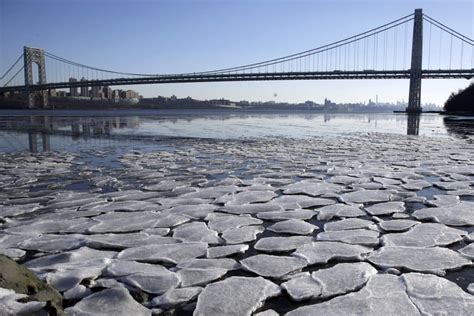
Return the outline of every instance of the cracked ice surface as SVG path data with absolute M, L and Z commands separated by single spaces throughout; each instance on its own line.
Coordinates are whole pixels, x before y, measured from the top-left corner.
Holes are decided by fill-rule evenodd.
M 286 290 L 293 299 L 299 301 L 312 298 L 322 298 L 329 297 L 353 291 L 362 287 L 373 275 L 377 274 L 377 270 L 368 263 L 341 263 L 331 268 L 318 270 L 309 276 L 296 277 L 282 284 L 281 287 Z
M 197 305 L 193 315 L 197 316 L 200 315 L 249 315 L 258 308 L 259 308 L 266 299 L 280 294 L 280 288 L 275 284 L 261 277 L 252 278 L 246 277 L 230 277 L 230 278 L 206 286 L 198 298 Z
M 297 271 L 305 267 L 308 263 L 307 261 L 301 258 L 295 257 L 290 257 L 267 255 L 262 254 L 247 258 L 241 261 L 242 266 L 247 270 L 248 270 L 262 276 L 278 278 L 295 271 Z
M 474 291 L 472 273 L 473 246 L 474 144 L 460 141 L 378 134 L 367 134 L 340 138 L 223 140 L 185 139 L 162 140 L 168 149 L 156 147 L 117 153 L 119 167 L 88 164 L 86 156 L 105 157 L 114 149 L 75 154 L 48 152 L 32 154 L 0 154 L 0 252 L 24 264 L 68 299 L 66 307 L 69 314 L 115 311 L 105 303 L 99 311 L 99 301 L 113 295 L 123 297 L 123 310 L 131 314 L 168 312 L 172 314 L 266 314 L 292 312 L 315 314 L 333 313 L 392 314 L 441 311 L 460 315 L 472 309 L 469 291 Z M 270 279 L 287 285 L 287 291 L 281 291 Z M 295 299 L 315 296 L 315 301 L 301 302 Z M 20 304 L 21 300 L 11 297 L 6 304 Z M 275 299 L 265 303 L 266 299 L 277 295 Z
M 151 315 L 151 311 L 135 301 L 126 289 L 122 287 L 113 287 L 115 288 L 108 289 L 98 292 L 86 297 L 74 306 L 65 310 L 67 315 L 91 315 L 95 314 L 114 315 L 121 315 L 126 316 L 131 315 L 135 315 L 139 316 L 144 315 Z
M 425 247 L 442 246 L 451 244 L 462 240 L 466 233 L 465 231 L 449 227 L 442 224 L 428 223 L 424 223 L 415 226 L 407 232 L 403 233 L 397 233 L 387 234 L 382 237 L 382 243 L 387 246 Z
M 423 248 L 415 247 L 404 247 L 384 246 L 369 256 L 368 260 L 376 265 L 386 268 L 393 267 L 401 267 L 413 271 L 433 273 L 439 275 L 445 275 L 445 270 L 456 269 L 472 264 L 471 260 L 468 260 L 458 253 L 449 249 L 440 247 Z
M 391 275 L 376 275 L 371 278 L 366 286 L 360 291 L 337 297 L 323 303 L 305 306 L 296 309 L 285 315 L 291 316 L 314 315 L 351 315 L 355 313 L 362 315 L 371 315 L 375 316 L 388 314 L 397 315 L 421 315 L 416 307 L 412 302 L 406 292 L 405 285 L 400 281 L 398 277 Z
M 346 230 L 336 231 L 322 232 L 317 235 L 317 239 L 323 241 L 339 241 L 350 244 L 356 244 L 368 246 L 374 246 L 378 245 L 379 241 L 379 232 L 371 230 L 363 229 L 354 229 L 352 230 Z
M 415 211 L 413 214 L 414 217 L 420 220 L 431 220 L 448 225 L 457 226 L 466 226 L 464 225 L 474 226 L 474 202 L 459 202 L 461 203 L 451 206 L 445 206 L 441 207 L 427 208 Z

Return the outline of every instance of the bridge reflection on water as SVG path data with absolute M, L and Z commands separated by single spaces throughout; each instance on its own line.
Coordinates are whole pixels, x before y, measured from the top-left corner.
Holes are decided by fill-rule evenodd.
M 357 114 L 329 114 L 259 113 L 215 113 L 199 115 L 192 112 L 187 114 L 161 115 L 130 115 L 122 113 L 118 116 L 93 116 L 47 116 L 40 115 L 32 116 L 0 116 L 0 152 L 21 151 L 39 152 L 46 151 L 77 151 L 91 149 L 101 149 L 114 147 L 131 148 L 158 145 L 157 141 L 171 137 L 223 138 L 233 139 L 259 137 L 282 137 L 305 138 L 316 136 L 340 136 L 356 132 L 384 132 L 419 136 L 421 120 L 421 134 L 439 137 L 453 136 L 460 138 L 474 138 L 474 121 L 460 121 L 445 119 L 438 115 Z

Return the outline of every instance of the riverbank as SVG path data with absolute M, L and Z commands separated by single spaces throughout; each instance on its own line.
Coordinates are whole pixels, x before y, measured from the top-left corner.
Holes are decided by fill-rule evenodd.
M 66 312 L 149 314 L 164 311 L 201 315 L 273 310 L 279 313 L 329 313 L 356 307 L 363 312 L 385 311 L 390 313 L 431 311 L 433 298 L 440 303 L 435 311 L 462 314 L 474 301 L 474 296 L 468 293 L 474 282 L 473 252 L 474 228 L 474 144 L 455 139 L 405 136 L 401 135 L 356 133 L 345 137 L 314 137 L 307 139 L 273 138 L 239 140 L 181 139 L 163 140 L 160 149 L 149 147 L 145 150 L 107 148 L 74 152 L 0 153 L 1 198 L 1 252 L 20 262 L 63 294 Z

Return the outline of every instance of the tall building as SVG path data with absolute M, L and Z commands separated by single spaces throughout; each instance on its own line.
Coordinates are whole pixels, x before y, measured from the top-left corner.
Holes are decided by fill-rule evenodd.
M 92 97 L 95 98 L 101 98 L 99 99 L 103 98 L 103 91 L 101 86 L 93 86 L 92 89 Z
M 106 86 L 105 85 L 102 89 L 103 94 L 106 99 L 112 99 L 112 89 L 110 87 Z
M 77 97 L 78 95 L 78 88 L 76 87 L 70 87 L 70 96 L 73 97 Z M 76 78 L 70 77 L 69 80 L 69 82 L 77 82 L 78 80 Z
M 87 85 L 83 84 L 85 85 L 81 85 L 80 96 L 85 97 L 89 97 L 89 90 L 87 86 Z M 81 79 L 81 82 L 87 81 L 83 76 Z
M 121 90 L 113 90 L 112 93 L 111 98 L 115 100 L 116 100 L 120 99 Z

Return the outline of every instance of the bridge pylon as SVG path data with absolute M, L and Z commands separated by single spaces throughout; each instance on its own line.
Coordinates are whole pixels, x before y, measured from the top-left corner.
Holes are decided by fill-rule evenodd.
M 422 9 L 415 9 L 414 18 L 412 49 L 410 76 L 409 96 L 408 101 L 408 106 L 405 111 L 408 113 L 418 113 L 422 112 L 421 103 L 421 90 L 422 68 L 422 60 L 423 38 L 423 16 Z
M 24 48 L 24 69 L 25 89 L 27 104 L 29 108 L 41 107 L 42 108 L 48 108 L 48 98 L 47 91 L 32 91 L 29 89 L 29 85 L 38 84 L 34 82 L 33 66 L 34 62 L 38 67 L 38 76 L 39 84 L 46 84 L 46 69 L 44 53 L 43 49 L 35 48 L 25 47 Z

